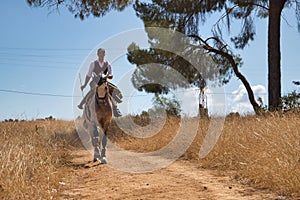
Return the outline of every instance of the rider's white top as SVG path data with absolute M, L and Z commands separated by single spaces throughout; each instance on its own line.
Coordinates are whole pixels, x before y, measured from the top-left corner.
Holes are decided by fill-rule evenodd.
M 107 73 L 108 75 L 112 75 L 112 71 L 110 63 L 107 61 L 101 62 L 98 60 L 91 62 L 88 73 L 87 72 L 87 76 L 91 77 L 93 73 L 96 75 L 100 75 L 100 73 L 104 73 L 104 72 L 107 68 Z M 100 71 L 99 69 L 97 70 L 95 70 L 95 62 L 99 62 L 98 63 L 100 67 Z M 107 63 L 107 67 L 104 66 L 105 63 Z M 97 74 L 94 72 L 96 71 L 100 72 Z

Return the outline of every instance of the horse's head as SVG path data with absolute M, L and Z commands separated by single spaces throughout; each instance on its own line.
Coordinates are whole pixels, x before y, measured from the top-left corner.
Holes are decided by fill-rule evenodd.
M 107 83 L 106 78 L 103 78 L 101 75 L 99 82 L 98 81 L 97 92 L 97 97 L 101 99 L 106 97 L 106 93 L 107 94 L 109 89 Z

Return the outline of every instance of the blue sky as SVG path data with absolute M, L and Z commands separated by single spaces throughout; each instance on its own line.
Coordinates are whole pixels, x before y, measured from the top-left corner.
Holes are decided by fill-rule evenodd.
M 141 20 L 137 18 L 131 7 L 122 12 L 112 12 L 101 18 L 90 17 L 83 21 L 74 18 L 72 14 L 64 9 L 49 14 L 48 8 L 30 8 L 24 0 L 1 1 L 0 14 L 0 25 L 1 29 L 0 38 L 0 95 L 1 99 L 0 110 L 0 120 L 12 118 L 27 119 L 43 118 L 51 115 L 56 118 L 69 120 L 73 119 L 73 107 L 81 97 L 75 98 L 73 106 L 73 92 L 78 83 L 78 72 L 84 80 L 87 69 L 88 59 L 96 58 L 92 51 L 98 46 L 125 32 L 143 28 Z M 261 94 L 267 104 L 267 95 L 267 20 L 257 20 L 256 25 L 257 34 L 255 40 L 244 50 L 239 52 L 243 58 L 244 64 L 241 70 L 248 79 L 256 92 Z M 297 30 L 294 14 L 292 10 L 288 10 L 283 13 L 290 26 L 282 19 L 282 92 L 285 94 L 297 88 L 291 82 L 300 79 L 299 54 L 300 35 Z M 226 102 L 227 111 L 250 111 L 251 109 L 240 81 L 234 76 L 229 84 L 225 86 Z M 118 45 L 106 46 L 107 58 L 112 64 L 115 77 L 113 82 L 117 83 L 126 74 L 133 70 L 134 66 L 129 64 L 124 54 L 117 59 L 111 60 L 114 52 L 119 50 Z M 124 113 L 136 113 L 151 105 L 151 95 L 141 94 L 133 90 L 126 95 L 135 97 L 130 99 L 130 107 L 124 110 L 121 105 Z M 185 94 L 197 104 L 197 94 L 193 91 L 189 91 Z M 209 29 L 205 30 L 202 35 L 210 34 Z M 32 94 L 17 93 L 8 91 L 26 92 Z M 75 94 L 79 95 L 80 91 L 75 89 Z M 208 21 L 215 21 L 216 19 L 212 17 Z M 128 85 L 132 84 L 128 80 Z

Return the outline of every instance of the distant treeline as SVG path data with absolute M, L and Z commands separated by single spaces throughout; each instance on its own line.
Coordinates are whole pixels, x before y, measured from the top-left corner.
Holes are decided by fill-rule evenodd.
M 22 119 L 23 120 L 15 119 L 10 119 L 12 118 L 3 120 L 5 122 L 20 122 L 18 121 L 22 122 L 26 121 L 30 121 L 32 120 L 28 120 Z M 50 115 L 49 117 L 34 119 L 37 121 L 53 120 L 56 120 L 54 117 Z

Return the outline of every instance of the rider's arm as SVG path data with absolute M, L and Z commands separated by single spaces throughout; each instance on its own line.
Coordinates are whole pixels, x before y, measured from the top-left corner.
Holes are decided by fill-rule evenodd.
M 87 75 L 85 78 L 85 82 L 83 86 L 83 88 L 85 88 L 89 81 L 91 77 Z
M 94 68 L 94 63 L 93 61 L 90 65 L 89 70 L 85 78 L 85 82 L 84 83 L 81 87 L 81 90 L 83 90 L 87 85 L 92 76 L 92 75 Z
M 106 77 L 109 79 L 112 79 L 113 78 L 112 69 L 110 63 L 108 63 L 108 68 L 106 69 L 108 69 Z

